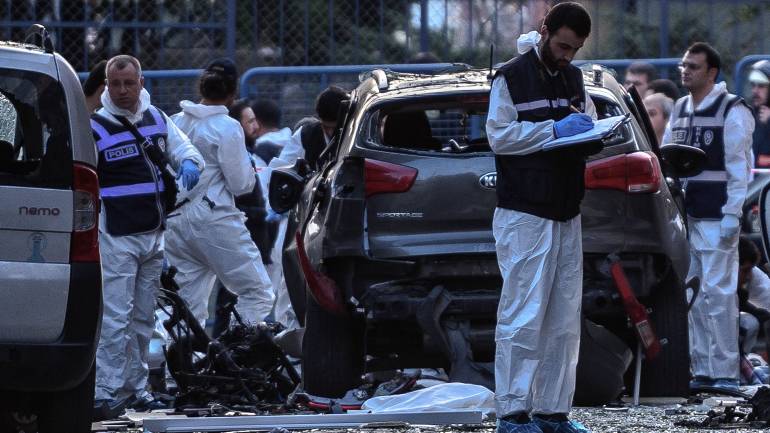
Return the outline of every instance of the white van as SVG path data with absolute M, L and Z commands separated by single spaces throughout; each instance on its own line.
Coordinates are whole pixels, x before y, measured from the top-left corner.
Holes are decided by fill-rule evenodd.
M 101 317 L 101 274 L 98 241 L 98 184 L 95 169 L 97 159 L 84 98 L 77 75 L 64 58 L 54 52 L 43 27 L 37 26 L 34 36 L 41 46 L 0 41 L 0 431 L 14 431 L 12 422 L 36 420 L 40 432 L 90 432 L 94 390 L 95 354 Z

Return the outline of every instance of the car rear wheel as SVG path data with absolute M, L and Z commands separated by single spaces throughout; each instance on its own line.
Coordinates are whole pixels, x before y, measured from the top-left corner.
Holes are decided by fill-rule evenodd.
M 359 386 L 364 369 L 364 322 L 351 316 L 340 317 L 329 313 L 321 308 L 310 295 L 307 295 L 305 331 L 302 346 L 302 373 L 304 390 L 311 395 L 334 398 L 342 397 L 349 390 Z
M 689 354 L 688 319 L 685 289 L 672 271 L 668 276 L 661 285 L 654 290 L 650 304 L 652 312 L 650 317 L 658 337 L 667 340 L 657 358 L 643 363 L 641 386 L 640 394 L 644 396 L 689 396 L 690 361 Z
M 82 383 L 72 389 L 53 393 L 46 393 L 41 395 L 41 402 L 38 423 L 40 433 L 90 433 L 94 399 L 95 383 L 95 364 Z

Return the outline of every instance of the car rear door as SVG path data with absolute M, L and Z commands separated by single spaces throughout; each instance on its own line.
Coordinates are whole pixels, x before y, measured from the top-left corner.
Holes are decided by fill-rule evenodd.
M 12 54 L 0 53 L 0 204 L 0 265 L 0 342 L 42 343 L 57 340 L 63 329 L 70 283 L 70 246 L 74 219 L 73 166 L 68 112 L 63 89 L 57 79 L 52 56 L 39 55 L 37 64 L 29 64 Z M 29 70 L 16 69 L 22 66 L 30 66 Z
M 369 120 L 370 132 L 367 136 L 365 171 L 367 189 L 366 214 L 368 249 L 373 258 L 400 258 L 433 255 L 494 253 L 494 241 L 491 234 L 491 221 L 496 201 L 494 158 L 486 143 L 484 128 L 488 99 L 487 92 L 479 91 L 442 97 L 420 97 L 399 101 L 397 108 L 387 107 L 374 111 Z M 401 178 L 401 182 L 385 182 L 393 187 L 378 188 L 376 179 Z

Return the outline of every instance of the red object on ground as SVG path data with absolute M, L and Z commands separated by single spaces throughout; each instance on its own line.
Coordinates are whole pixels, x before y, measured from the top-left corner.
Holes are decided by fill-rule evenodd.
M 612 277 L 620 294 L 623 305 L 631 321 L 635 332 L 644 349 L 646 358 L 652 360 L 661 352 L 661 344 L 655 333 L 647 313 L 646 307 L 639 302 L 634 295 L 633 291 L 622 267 L 620 260 L 617 256 L 610 255 L 611 268 L 610 269 Z

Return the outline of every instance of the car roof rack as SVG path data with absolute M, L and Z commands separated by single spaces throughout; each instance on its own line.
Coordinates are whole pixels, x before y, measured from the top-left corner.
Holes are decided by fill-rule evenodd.
M 40 24 L 32 24 L 27 30 L 23 42 L 40 48 L 47 53 L 54 53 L 54 46 L 50 34 L 44 26 Z

